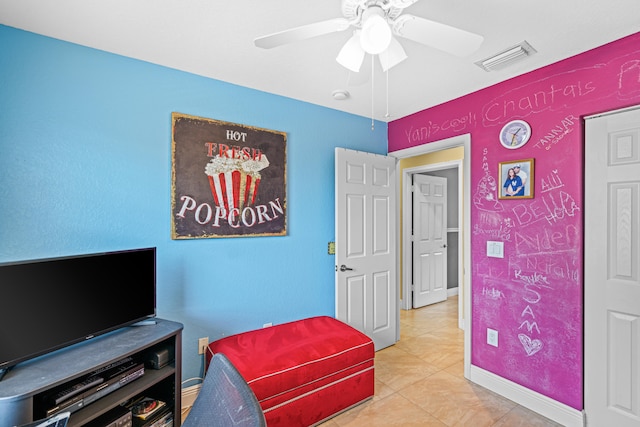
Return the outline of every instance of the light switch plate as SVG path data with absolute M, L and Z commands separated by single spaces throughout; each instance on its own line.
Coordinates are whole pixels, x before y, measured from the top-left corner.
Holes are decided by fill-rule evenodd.
M 498 331 L 493 329 L 487 328 L 487 343 L 495 347 L 498 347 Z
M 335 255 L 335 242 L 329 242 L 328 245 L 328 254 L 331 255 Z
M 487 241 L 487 256 L 490 257 L 500 258 L 504 258 L 504 242 L 491 241 Z

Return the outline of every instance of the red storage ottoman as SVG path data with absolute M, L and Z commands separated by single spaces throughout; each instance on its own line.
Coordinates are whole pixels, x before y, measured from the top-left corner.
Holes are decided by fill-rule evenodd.
M 374 344 L 369 337 L 348 325 L 331 317 L 319 316 L 238 334 L 212 342 L 207 353 L 207 364 L 213 353 L 224 353 L 235 366 L 251 387 L 262 407 L 269 427 L 280 426 L 292 427 L 314 425 L 372 397 L 374 393 Z

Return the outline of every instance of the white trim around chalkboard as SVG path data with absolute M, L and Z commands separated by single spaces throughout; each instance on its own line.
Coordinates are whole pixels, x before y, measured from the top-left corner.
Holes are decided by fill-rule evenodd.
M 581 427 L 585 425 L 582 411 L 577 410 L 543 395 L 513 382 L 476 366 L 471 365 L 469 379 L 473 382 L 510 399 L 516 403 L 531 410 L 560 424 L 567 427 Z

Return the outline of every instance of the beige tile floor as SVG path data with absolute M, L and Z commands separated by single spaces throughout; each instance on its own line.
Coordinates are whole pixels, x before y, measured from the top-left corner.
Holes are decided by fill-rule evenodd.
M 395 345 L 377 352 L 375 358 L 375 394 L 372 399 L 323 423 L 321 427 L 431 426 L 508 427 L 554 427 L 560 425 L 486 389 L 471 383 L 463 377 L 463 333 L 457 326 L 458 307 L 456 295 L 443 302 L 412 311 L 401 310 L 401 339 Z

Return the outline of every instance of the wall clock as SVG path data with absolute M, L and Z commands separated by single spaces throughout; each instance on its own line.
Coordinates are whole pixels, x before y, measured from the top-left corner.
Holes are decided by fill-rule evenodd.
M 531 127 L 525 120 L 512 120 L 503 127 L 500 133 L 500 142 L 505 148 L 512 149 L 519 148 L 528 142 L 531 135 Z

